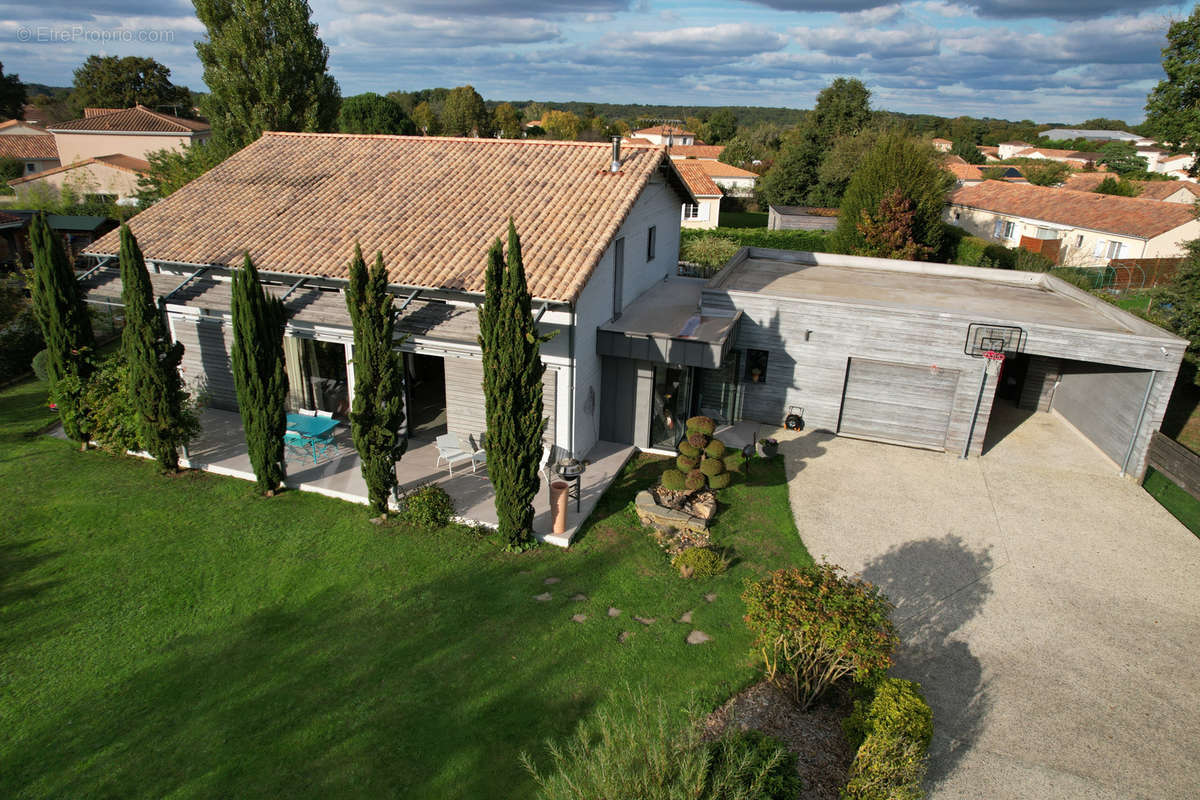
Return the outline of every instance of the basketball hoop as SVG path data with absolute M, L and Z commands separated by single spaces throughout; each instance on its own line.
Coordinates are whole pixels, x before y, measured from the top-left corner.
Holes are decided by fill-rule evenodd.
M 999 373 L 1005 359 L 1006 354 L 994 351 L 988 351 L 983 354 L 985 361 L 985 371 L 988 376 L 993 376 Z

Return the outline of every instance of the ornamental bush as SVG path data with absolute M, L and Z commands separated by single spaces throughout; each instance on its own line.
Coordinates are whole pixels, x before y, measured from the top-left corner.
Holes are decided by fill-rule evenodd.
M 419 488 L 405 499 L 402 515 L 406 522 L 428 530 L 440 529 L 448 525 L 454 512 L 453 502 L 444 489 L 436 485 L 428 484 Z
M 725 467 L 722 461 L 718 458 L 706 458 L 699 466 L 700 471 L 707 477 L 712 477 L 720 474 L 725 471 Z
M 685 573 L 685 577 L 706 578 L 712 577 L 724 572 L 728 565 L 727 561 L 715 551 L 706 547 L 692 547 L 678 553 L 672 560 L 672 566 Z
M 716 426 L 715 422 L 711 418 L 704 416 L 697 416 L 689 418 L 686 422 L 686 430 L 690 433 L 694 431 L 702 434 L 707 437 L 714 433 Z
M 722 441 L 718 439 L 712 439 L 704 450 L 706 456 L 715 459 L 719 459 L 723 457 L 726 451 L 726 447 Z
M 682 454 L 676 457 L 676 465 L 680 471 L 686 473 L 697 468 L 700 459 Z
M 707 484 L 704 475 L 698 470 L 693 470 L 687 474 L 684 483 L 685 489 L 689 491 L 697 491 L 701 489 Z
M 932 713 L 917 684 L 899 679 L 885 678 L 879 682 L 871 700 L 856 699 L 853 714 L 844 724 L 848 739 L 858 748 L 850 770 L 848 783 L 841 793 L 842 800 L 920 800 L 923 796 L 921 784 L 925 774 L 928 748 L 932 735 Z
M 668 469 L 662 474 L 661 483 L 664 488 L 671 491 L 683 491 L 685 487 L 685 475 L 677 469 Z
M 693 458 L 699 458 L 702 451 L 698 448 L 685 439 L 680 441 L 678 448 L 678 452 L 683 455 Z
M 829 563 L 805 567 L 782 569 L 769 573 L 765 578 L 749 583 L 742 597 L 747 606 L 746 623 L 755 636 L 755 649 L 763 661 L 767 679 L 784 690 L 804 711 L 831 686 L 847 677 L 866 682 L 883 674 L 891 663 L 891 654 L 899 642 L 889 615 L 893 605 L 870 583 L 844 576 L 839 568 Z
M 689 430 L 686 440 L 688 444 L 700 451 L 706 447 L 708 440 L 708 436 L 698 431 Z
M 129 370 L 124 358 L 119 354 L 104 362 L 91 376 L 83 395 L 83 406 L 89 411 L 88 431 L 93 441 L 104 450 L 116 454 L 124 454 L 128 451 L 140 451 L 144 449 L 139 433 L 138 411 L 129 388 Z
M 730 485 L 733 475 L 730 471 L 720 474 L 708 477 L 708 484 L 710 489 L 717 490 L 725 488 Z
M 712 744 L 711 749 L 714 769 L 721 770 L 728 764 L 745 763 L 747 770 L 753 774 L 764 768 L 766 777 L 757 796 L 763 800 L 794 800 L 803 788 L 797 771 L 798 756 L 788 750 L 780 740 L 759 731 L 751 729 L 744 730 L 738 729 L 726 734 Z

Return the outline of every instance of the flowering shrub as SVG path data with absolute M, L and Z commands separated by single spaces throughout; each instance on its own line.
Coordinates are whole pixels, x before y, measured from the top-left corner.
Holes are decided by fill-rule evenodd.
M 788 693 L 801 709 L 807 709 L 826 689 L 847 676 L 863 682 L 883 674 L 891 663 L 891 653 L 899 642 L 889 615 L 893 605 L 871 584 L 844 576 L 836 565 L 823 564 L 815 566 L 777 570 L 748 585 L 742 597 L 747 606 L 746 623 L 756 637 L 755 648 L 763 659 L 767 679 Z

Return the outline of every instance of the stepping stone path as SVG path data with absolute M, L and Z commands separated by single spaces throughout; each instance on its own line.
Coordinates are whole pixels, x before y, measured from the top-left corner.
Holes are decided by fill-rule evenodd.
M 714 602 L 717 598 L 717 594 L 713 593 L 709 593 L 703 596 L 706 602 L 710 603 Z
M 582 614 L 576 614 L 571 617 L 571 621 L 578 623 L 582 623 L 586 621 L 588 615 Z
M 615 617 L 619 616 L 622 612 L 621 610 L 614 607 L 609 607 L 608 612 L 607 611 L 609 617 Z
M 544 580 L 544 584 L 548 585 L 552 585 L 561 582 L 561 578 L 555 577 L 548 577 Z
M 533 574 L 532 571 L 528 570 L 521 570 L 518 574 L 522 576 L 528 576 Z
M 618 643 L 621 644 L 625 643 L 634 633 L 630 631 L 622 631 L 618 637 Z
M 541 602 L 546 602 L 552 599 L 552 594 L 549 592 L 545 592 L 545 593 L 534 596 L 534 600 Z
M 647 618 L 636 616 L 634 616 L 633 619 L 638 622 L 644 625 L 644 626 L 648 626 L 656 622 L 656 618 Z
M 690 645 L 697 645 L 702 644 L 711 640 L 711 637 L 705 633 L 699 630 L 693 630 L 687 637 L 686 641 Z
M 692 622 L 693 611 L 688 611 L 681 616 L 677 622 L 687 624 Z
M 573 595 L 570 599 L 576 602 L 586 602 L 589 598 L 584 594 L 581 593 Z

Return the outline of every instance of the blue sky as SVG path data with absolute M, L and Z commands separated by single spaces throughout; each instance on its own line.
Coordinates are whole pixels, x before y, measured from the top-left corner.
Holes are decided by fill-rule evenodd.
M 1073 122 L 1100 116 L 1141 121 L 1146 93 L 1161 77 L 1160 54 L 1170 22 L 1190 14 L 1191 4 L 1144 5 L 1116 0 L 921 0 L 899 3 L 868 0 L 736 0 L 728 2 L 680 2 L 676 0 L 312 0 L 314 17 L 331 52 L 330 67 L 345 93 L 473 84 L 488 99 L 572 100 L 674 104 L 811 106 L 817 92 L 838 74 L 860 77 L 872 91 L 872 107 L 899 111 Z M 0 1 L 0 62 L 26 80 L 67 86 L 73 70 L 91 53 L 152 56 L 171 68 L 175 82 L 203 89 L 202 71 L 191 44 L 204 33 L 188 0 L 44 0 L 40 3 Z

